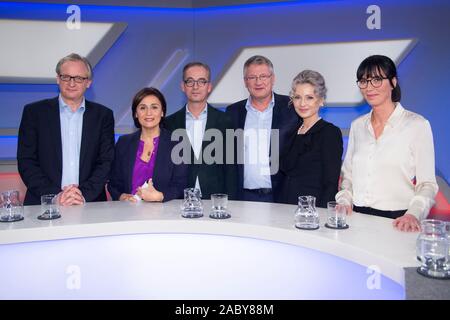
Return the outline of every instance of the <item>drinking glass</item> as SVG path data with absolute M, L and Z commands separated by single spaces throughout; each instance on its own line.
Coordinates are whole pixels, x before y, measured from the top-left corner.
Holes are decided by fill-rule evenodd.
M 19 197 L 19 190 L 9 190 L 1 193 L 0 202 L 0 222 L 10 222 L 19 221 L 24 219 L 23 215 L 24 209 Z
M 210 218 L 217 219 L 226 219 L 231 217 L 230 213 L 227 210 L 228 195 L 227 194 L 223 194 L 217 193 L 219 194 L 211 194 L 211 199 L 212 203 L 211 212 L 209 216 Z
M 39 217 L 38 215 L 38 219 L 43 220 L 51 220 L 60 218 L 61 216 L 59 208 L 58 199 L 57 195 L 53 194 L 49 194 L 47 195 L 42 195 L 41 198 L 41 204 L 42 212 L 43 212 Z
M 449 266 L 448 262 L 449 256 L 449 243 L 446 231 L 446 223 L 440 220 L 426 219 L 421 222 L 421 232 L 417 238 L 416 247 L 417 259 L 421 262 L 421 266 L 417 269 L 418 273 L 428 277 L 443 279 L 450 278 Z
M 345 206 L 344 206 L 340 204 L 335 201 L 331 201 L 327 203 L 327 223 L 324 225 L 328 228 L 335 229 L 346 229 L 350 226 L 346 223 L 346 211 Z

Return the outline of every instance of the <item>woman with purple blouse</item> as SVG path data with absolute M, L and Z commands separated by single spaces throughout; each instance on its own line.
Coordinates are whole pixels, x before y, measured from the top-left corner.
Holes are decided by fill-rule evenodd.
M 183 197 L 183 191 L 187 184 L 187 166 L 183 164 L 175 165 L 171 159 L 172 149 L 177 142 L 171 141 L 171 133 L 160 126 L 166 112 L 166 102 L 164 96 L 158 89 L 149 87 L 141 90 L 133 97 L 132 108 L 132 115 L 137 131 L 131 134 L 121 136 L 116 144 L 115 157 L 108 188 L 113 200 L 128 201 L 135 202 L 140 198 L 145 201 L 160 202 Z

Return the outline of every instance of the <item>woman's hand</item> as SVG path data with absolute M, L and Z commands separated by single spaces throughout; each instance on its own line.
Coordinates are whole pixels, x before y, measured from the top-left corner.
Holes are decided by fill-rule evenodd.
M 137 202 L 137 200 L 132 194 L 128 194 L 124 193 L 120 195 L 119 200 L 122 201 Z
M 393 221 L 393 226 L 397 229 L 401 231 L 410 232 L 416 232 L 420 231 L 420 225 L 419 221 L 415 216 L 411 214 L 405 213 L 403 216 L 398 218 Z
M 338 204 L 338 206 L 341 206 L 345 208 L 346 215 L 351 215 L 353 213 L 352 206 L 350 205 L 342 204 Z
M 155 202 L 160 202 L 163 200 L 164 196 L 162 192 L 160 192 L 154 188 L 151 178 L 148 182 L 148 187 L 145 188 L 139 187 L 136 194 L 141 197 L 144 201 Z

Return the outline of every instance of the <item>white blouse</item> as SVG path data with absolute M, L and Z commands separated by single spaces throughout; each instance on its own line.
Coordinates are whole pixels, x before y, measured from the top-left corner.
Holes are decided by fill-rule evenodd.
M 350 129 L 348 146 L 341 173 L 342 180 L 341 191 L 337 193 L 336 200 L 355 205 L 382 210 L 406 210 L 420 220 L 426 218 L 430 209 L 433 205 L 438 188 L 436 181 L 433 138 L 430 124 L 426 119 L 417 114 L 404 109 L 398 102 L 394 111 L 389 118 L 381 135 L 376 139 L 370 120 L 372 112 L 362 116 L 353 121 Z

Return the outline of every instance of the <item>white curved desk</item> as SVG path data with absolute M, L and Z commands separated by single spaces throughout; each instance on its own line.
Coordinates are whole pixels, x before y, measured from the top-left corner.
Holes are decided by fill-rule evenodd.
M 107 236 L 149 234 L 192 234 L 233 236 L 271 241 L 315 250 L 336 256 L 366 267 L 376 266 L 382 274 L 404 287 L 405 272 L 403 268 L 419 266 L 416 260 L 415 247 L 417 233 L 406 233 L 395 230 L 392 226 L 392 220 L 355 213 L 348 217 L 349 230 L 332 230 L 322 226 L 326 220 L 326 209 L 319 209 L 321 224 L 320 230 L 310 231 L 299 230 L 294 227 L 294 212 L 297 206 L 291 205 L 252 202 L 230 201 L 229 207 L 232 217 L 226 220 L 215 220 L 208 217 L 209 200 L 204 200 L 205 216 L 197 219 L 185 219 L 180 216 L 179 209 L 182 200 L 175 200 L 165 203 L 139 203 L 111 202 L 91 203 L 81 206 L 61 208 L 62 218 L 51 221 L 42 221 L 35 218 L 41 213 L 40 206 L 25 207 L 25 220 L 13 223 L 0 223 L 0 252 L 10 244 L 22 244 L 51 240 L 74 239 Z

